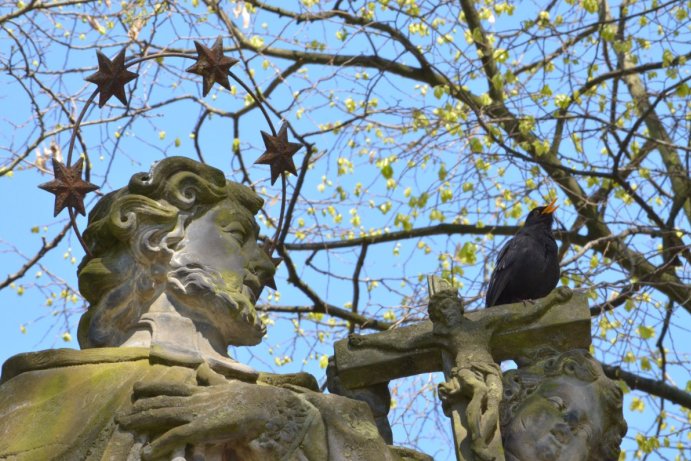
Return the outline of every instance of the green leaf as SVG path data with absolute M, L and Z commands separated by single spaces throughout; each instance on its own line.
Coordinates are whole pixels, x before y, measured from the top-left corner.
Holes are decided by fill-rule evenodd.
M 460 263 L 471 265 L 477 263 L 477 245 L 471 242 L 465 242 L 461 248 L 456 251 L 455 257 Z
M 438 177 L 440 181 L 444 181 L 446 178 L 448 173 L 445 167 L 445 165 L 443 162 L 440 166 L 438 173 Z
M 636 397 L 634 397 L 631 402 L 630 406 L 630 410 L 632 411 L 643 412 L 645 408 L 645 404 L 644 403 L 640 398 Z
M 637 333 L 642 339 L 647 340 L 653 338 L 655 335 L 655 330 L 653 327 L 643 326 L 645 325 L 641 325 L 636 329 Z
M 481 142 L 477 137 L 473 137 L 472 139 L 471 137 L 470 143 L 471 151 L 475 153 L 480 153 L 483 151 L 483 147 Z
M 588 12 L 592 14 L 593 13 L 597 13 L 599 8 L 599 1 L 597 0 L 583 0 L 582 3 L 583 8 Z

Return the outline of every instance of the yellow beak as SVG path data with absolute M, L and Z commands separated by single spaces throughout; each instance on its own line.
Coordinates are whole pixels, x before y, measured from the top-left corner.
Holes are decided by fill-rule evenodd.
M 542 214 L 552 214 L 558 207 L 558 205 L 555 205 L 557 198 L 555 197 L 545 208 L 542 212 Z

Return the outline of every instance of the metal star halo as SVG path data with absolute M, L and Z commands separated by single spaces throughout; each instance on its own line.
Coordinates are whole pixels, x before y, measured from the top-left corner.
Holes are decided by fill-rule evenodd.
M 230 67 L 237 63 L 237 59 L 228 57 L 223 54 L 223 44 L 222 37 L 219 35 L 211 49 L 196 41 L 194 42 L 198 55 L 197 62 L 185 70 L 188 72 L 203 76 L 203 96 L 207 95 L 213 86 L 214 83 L 218 83 L 225 88 L 230 90 L 230 85 L 228 75 Z
M 271 183 L 274 184 L 276 180 L 282 173 L 287 172 L 297 175 L 297 171 L 294 163 L 292 157 L 302 146 L 301 144 L 289 142 L 287 135 L 287 123 L 284 123 L 275 137 L 263 131 L 261 133 L 266 149 L 266 150 L 255 162 L 255 164 L 263 164 L 270 165 L 271 169 Z
M 112 61 L 102 53 L 97 51 L 98 64 L 99 70 L 84 80 L 98 85 L 99 97 L 99 101 L 98 105 L 102 108 L 110 98 L 114 95 L 126 106 L 127 102 L 124 85 L 138 77 L 138 74 L 128 71 L 125 66 L 125 51 L 124 47 Z
M 41 184 L 38 187 L 55 195 L 54 216 L 57 216 L 64 208 L 69 206 L 74 208 L 80 214 L 85 215 L 84 198 L 86 194 L 100 188 L 82 179 L 83 158 L 81 158 L 69 168 L 54 158 L 52 160 L 55 179 L 49 182 Z

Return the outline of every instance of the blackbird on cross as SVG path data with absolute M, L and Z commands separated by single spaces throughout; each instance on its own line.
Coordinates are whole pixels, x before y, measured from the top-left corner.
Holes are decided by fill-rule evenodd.
M 496 261 L 496 266 L 491 276 L 486 296 L 486 307 L 542 298 L 550 293 L 557 285 L 560 274 L 558 259 L 558 249 L 552 232 L 553 214 L 557 207 L 555 198 L 548 205 L 535 208 L 528 214 L 524 225 L 513 238 L 508 241 L 501 249 Z

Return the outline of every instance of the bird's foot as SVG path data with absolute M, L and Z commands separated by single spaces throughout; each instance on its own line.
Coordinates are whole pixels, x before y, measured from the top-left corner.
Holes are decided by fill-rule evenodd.
M 536 304 L 536 301 L 532 299 L 524 299 L 526 300 L 522 300 L 524 307 L 528 307 L 530 304 L 531 306 Z

